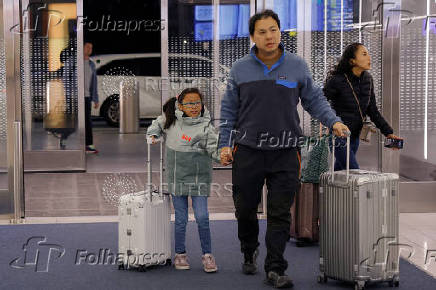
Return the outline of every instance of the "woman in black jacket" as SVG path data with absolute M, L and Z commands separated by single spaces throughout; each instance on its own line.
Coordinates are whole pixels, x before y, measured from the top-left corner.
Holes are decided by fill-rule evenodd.
M 371 120 L 386 138 L 400 139 L 393 134 L 393 130 L 380 113 L 377 107 L 374 92 L 374 83 L 372 77 L 368 71 L 371 67 L 371 59 L 368 51 L 364 45 L 360 43 L 354 43 L 347 46 L 343 53 L 339 62 L 328 75 L 324 89 L 325 96 L 330 102 L 337 115 L 340 116 L 345 125 L 347 125 L 351 132 L 350 145 L 350 169 L 358 169 L 359 166 L 356 160 L 356 156 L 359 145 L 359 138 L 363 125 L 364 120 L 368 115 Z M 346 144 L 345 139 L 337 139 L 335 154 L 336 158 L 335 165 L 335 170 L 342 170 L 346 168 Z

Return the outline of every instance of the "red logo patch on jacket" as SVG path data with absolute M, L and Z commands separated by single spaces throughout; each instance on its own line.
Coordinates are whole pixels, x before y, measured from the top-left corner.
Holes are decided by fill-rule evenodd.
M 189 143 L 191 141 L 191 137 L 188 136 L 184 134 L 183 133 L 182 138 L 183 140 L 187 140 Z

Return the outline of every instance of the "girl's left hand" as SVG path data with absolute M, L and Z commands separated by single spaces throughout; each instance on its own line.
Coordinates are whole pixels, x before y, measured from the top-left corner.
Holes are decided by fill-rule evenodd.
M 147 143 L 150 144 L 156 144 L 157 142 L 157 140 L 155 136 L 149 136 L 151 137 L 147 137 Z

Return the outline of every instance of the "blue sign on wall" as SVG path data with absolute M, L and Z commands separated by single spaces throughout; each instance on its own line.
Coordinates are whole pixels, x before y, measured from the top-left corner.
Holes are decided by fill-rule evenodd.
M 211 5 L 198 5 L 194 7 L 195 11 L 194 13 L 195 17 L 195 21 L 212 21 L 213 19 L 213 6 Z
M 297 26 L 297 0 L 275 0 L 274 3 L 274 10 L 277 14 L 280 20 L 281 31 L 288 30 L 296 30 Z
M 220 17 L 219 26 L 219 39 L 231 39 L 236 37 L 245 33 L 243 24 L 239 29 L 241 23 L 245 18 L 248 23 L 249 16 L 249 7 L 248 3 L 243 5 L 219 5 L 219 13 Z M 195 41 L 208 41 L 213 39 L 213 21 L 214 13 L 212 5 L 196 5 L 194 9 L 195 9 L 194 29 Z M 248 24 L 247 25 L 247 36 L 248 34 Z M 240 6 L 248 6 L 248 9 L 245 7 Z
M 327 0 L 327 31 L 341 31 L 341 0 Z M 325 7 L 324 0 L 314 0 L 312 3 L 312 31 L 324 31 L 324 22 Z M 343 8 L 343 30 L 350 30 L 353 23 L 353 0 L 343 0 L 344 7 Z

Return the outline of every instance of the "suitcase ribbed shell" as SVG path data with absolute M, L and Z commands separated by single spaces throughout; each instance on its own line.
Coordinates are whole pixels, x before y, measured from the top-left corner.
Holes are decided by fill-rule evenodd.
M 363 170 L 349 170 L 348 183 L 346 171 L 335 171 L 334 183 L 332 180 L 332 175 L 329 171 L 321 175 L 320 184 L 320 279 L 330 278 L 353 282 L 363 285 L 365 281 L 391 281 L 397 283 L 399 279 L 399 218 L 398 207 L 399 179 L 397 174 L 372 172 Z

